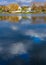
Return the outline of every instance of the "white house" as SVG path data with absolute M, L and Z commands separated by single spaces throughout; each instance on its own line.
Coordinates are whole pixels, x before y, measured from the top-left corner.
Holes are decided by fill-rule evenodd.
M 28 9 L 27 7 L 27 12 L 31 12 L 31 7 L 29 7 Z
M 13 11 L 10 13 L 16 13 L 19 12 L 17 13 L 21 12 L 21 7 L 19 7 L 17 11 Z

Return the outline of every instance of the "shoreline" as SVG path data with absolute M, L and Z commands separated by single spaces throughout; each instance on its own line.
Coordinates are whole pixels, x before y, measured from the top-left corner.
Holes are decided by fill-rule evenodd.
M 19 13 L 12 14 L 14 13 L 0 13 L 0 16 L 27 16 L 25 15 L 32 16 L 46 16 L 46 14 L 41 13 L 39 14 L 33 14 L 21 13 L 17 14 Z

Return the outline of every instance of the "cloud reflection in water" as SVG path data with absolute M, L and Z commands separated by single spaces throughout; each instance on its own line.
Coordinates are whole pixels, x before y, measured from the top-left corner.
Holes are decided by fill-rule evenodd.
M 46 42 L 46 24 L 41 24 L 43 23 L 36 24 L 36 20 L 34 25 L 33 21 L 34 22 L 33 20 L 36 19 L 38 19 L 33 17 L 32 21 L 29 17 L 28 21 L 27 19 L 23 19 L 19 20 L 19 22 L 14 22 L 16 21 L 15 19 L 13 24 L 13 20 L 11 20 L 17 17 L 10 17 L 10 20 L 8 16 L 8 21 L 6 24 L 6 21 L 2 20 L 4 21 L 0 21 L 0 59 L 2 59 L 0 63 L 1 65 L 3 61 L 4 63 L 4 59 L 8 64 L 9 65 L 9 64 L 12 65 L 10 64 L 15 65 L 13 64 L 17 65 L 19 63 L 21 65 L 25 65 L 23 64 L 27 65 L 31 65 L 30 61 L 32 61 L 32 64 L 36 62 L 36 61 L 39 62 L 39 58 L 41 62 L 41 59 L 46 59 L 45 56 L 46 46 L 45 42 L 46 44 L 45 40 Z M 18 18 L 16 19 L 18 20 Z M 44 51 L 44 55 L 43 53 Z M 35 44 L 36 43 L 38 44 Z M 22 62 L 24 63 L 21 63 Z

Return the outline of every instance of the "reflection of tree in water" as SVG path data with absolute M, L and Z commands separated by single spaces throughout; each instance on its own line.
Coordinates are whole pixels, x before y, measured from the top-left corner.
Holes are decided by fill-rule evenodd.
M 45 22 L 46 24 L 46 16 L 43 17 Z
M 26 21 L 27 20 L 31 20 L 32 24 L 39 24 L 44 23 L 42 24 L 46 23 L 46 16 L 0 16 L 0 20 L 7 20 L 11 22 L 18 22 L 22 19 L 24 19 Z
M 44 23 L 42 24 L 46 23 L 46 16 L 32 16 L 32 23 L 35 24 L 39 24 Z
M 32 16 L 31 20 L 32 18 L 32 23 L 35 24 L 36 22 L 37 17 L 36 16 Z
M 2 16 L 0 16 L 0 20 L 2 20 Z
M 0 20 L 8 20 L 9 16 L 0 16 Z
M 19 21 L 21 18 L 21 16 L 0 16 L 0 20 L 7 20 L 13 22 L 19 22 Z
M 8 20 L 9 16 L 4 16 L 3 15 L 2 20 Z
M 9 21 L 14 22 L 19 22 L 19 17 L 17 16 L 9 16 Z

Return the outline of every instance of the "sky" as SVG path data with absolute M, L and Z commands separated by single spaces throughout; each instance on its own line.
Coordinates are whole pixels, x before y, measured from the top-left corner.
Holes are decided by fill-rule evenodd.
M 18 3 L 19 2 L 20 3 L 21 1 L 22 5 L 28 5 L 32 2 L 45 2 L 46 0 L 0 0 L 0 5 L 5 5 L 11 3 L 16 3 L 14 2 Z

